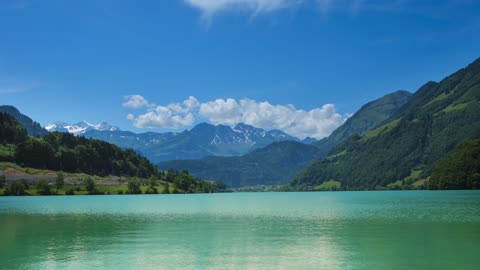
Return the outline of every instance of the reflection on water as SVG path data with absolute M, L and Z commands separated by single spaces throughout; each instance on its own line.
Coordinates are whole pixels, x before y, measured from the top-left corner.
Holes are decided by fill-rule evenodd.
M 420 192 L 284 193 L 226 194 L 208 195 L 100 196 L 0 198 L 0 268 L 11 269 L 334 269 L 476 269 L 480 262 L 477 254 L 480 249 L 480 192 Z

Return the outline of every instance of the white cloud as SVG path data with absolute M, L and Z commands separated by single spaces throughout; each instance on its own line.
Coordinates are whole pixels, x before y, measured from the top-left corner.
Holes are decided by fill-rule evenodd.
M 266 13 L 274 11 L 288 7 L 294 4 L 302 2 L 302 0 L 183 0 L 188 4 L 193 7 L 199 9 L 202 13 L 204 18 L 207 19 L 219 12 L 229 10 L 240 10 L 253 13 L 253 14 Z
M 279 129 L 298 137 L 303 138 L 309 136 L 317 138 L 322 138 L 329 135 L 333 130 L 343 123 L 344 119 L 339 113 L 337 113 L 333 104 L 326 104 L 319 108 L 316 108 L 308 111 L 297 109 L 292 105 L 273 105 L 268 102 L 259 102 L 249 99 L 242 99 L 238 101 L 231 99 L 223 100 L 218 98 L 217 100 L 201 104 L 199 112 L 200 116 L 215 124 L 221 124 L 232 125 L 241 122 L 258 127 L 266 129 Z
M 133 118 L 134 126 L 141 128 L 166 128 L 177 129 L 182 127 L 191 126 L 194 122 L 194 117 L 192 113 L 188 113 L 184 116 L 172 113 L 173 112 L 166 107 L 160 106 L 153 111 L 148 112 L 145 114 Z
M 125 107 L 130 108 L 134 108 L 139 109 L 137 108 L 147 107 L 151 105 L 143 96 L 139 95 L 128 95 L 130 96 L 126 96 L 123 98 L 127 101 L 122 104 Z
M 337 112 L 333 104 L 326 104 L 321 107 L 308 110 L 297 109 L 296 107 L 290 104 L 286 105 L 273 105 L 268 102 L 258 102 L 254 100 L 248 99 L 235 100 L 230 98 L 226 99 L 219 99 L 201 103 L 193 96 L 182 102 L 170 104 L 149 109 L 146 113 L 136 116 L 129 114 L 126 118 L 132 121 L 135 127 L 140 128 L 165 128 L 176 129 L 192 126 L 195 122 L 202 121 L 206 121 L 215 124 L 233 125 L 241 122 L 268 130 L 273 129 L 279 129 L 298 137 L 303 138 L 308 136 L 318 138 L 322 138 L 329 135 L 332 131 L 345 121 L 345 117 Z
M 135 116 L 133 114 L 129 113 L 126 118 L 129 120 L 133 121 L 135 118 Z
M 204 103 L 200 105 L 199 115 L 207 119 L 211 122 L 215 124 L 223 124 L 232 125 L 241 122 L 241 108 L 237 101 L 233 99 L 227 99 L 225 100 L 221 99 L 217 99 L 217 100 Z
M 162 128 L 177 129 L 184 127 L 191 126 L 195 120 L 193 113 L 200 105 L 198 101 L 192 96 L 181 103 L 172 103 L 165 106 L 156 106 L 147 102 L 146 106 L 150 108 L 147 113 L 137 116 L 130 114 L 127 115 L 127 119 L 133 121 L 134 126 L 138 128 Z

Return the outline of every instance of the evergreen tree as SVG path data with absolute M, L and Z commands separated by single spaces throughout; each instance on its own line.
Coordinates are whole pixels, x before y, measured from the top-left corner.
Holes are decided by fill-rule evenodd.
M 49 184 L 46 180 L 42 179 L 43 180 L 39 180 L 36 184 L 36 187 L 38 194 L 43 195 L 51 195 L 51 188 Z
M 130 180 L 129 178 L 128 184 L 127 193 L 132 194 L 142 194 L 141 188 L 141 184 L 139 180 L 135 178 L 131 178 Z
M 57 191 L 65 186 L 64 175 L 62 171 L 58 171 L 60 172 L 57 172 L 57 175 L 55 179 L 55 183 L 56 191 L 59 192 Z
M 0 174 L 0 188 L 4 188 L 6 182 L 6 178 L 4 174 Z

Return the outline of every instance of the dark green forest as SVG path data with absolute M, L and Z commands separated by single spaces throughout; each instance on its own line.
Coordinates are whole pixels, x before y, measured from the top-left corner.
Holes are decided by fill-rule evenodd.
M 461 144 L 439 161 L 435 166 L 428 184 L 430 189 L 480 189 L 480 132 L 478 132 L 475 138 Z
M 9 114 L 0 112 L 0 144 L 6 145 L 7 144 L 18 144 L 24 142 L 28 137 L 26 129 L 14 118 Z

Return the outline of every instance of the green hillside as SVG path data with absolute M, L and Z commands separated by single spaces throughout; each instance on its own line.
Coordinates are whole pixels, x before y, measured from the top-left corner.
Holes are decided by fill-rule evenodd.
M 390 117 L 400 109 L 404 105 L 408 102 L 412 94 L 406 91 L 400 90 L 373 101 L 366 104 L 356 113 L 346 121 L 343 125 L 338 128 L 328 137 L 314 143 L 325 156 L 329 151 L 338 144 L 344 141 L 354 134 L 358 134 L 362 135 Z
M 330 180 L 339 181 L 344 189 L 370 189 L 383 187 L 401 180 L 408 185 L 419 179 L 426 178 L 430 176 L 436 163 L 459 144 L 471 137 L 480 127 L 480 58 L 466 68 L 460 70 L 438 83 L 429 82 L 417 91 L 400 110 L 373 130 L 362 135 L 353 136 L 333 149 L 328 157 L 316 161 L 292 180 L 291 185 L 297 189 L 309 189 Z

